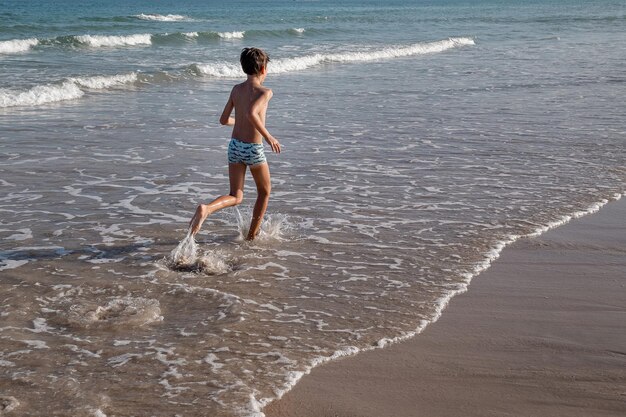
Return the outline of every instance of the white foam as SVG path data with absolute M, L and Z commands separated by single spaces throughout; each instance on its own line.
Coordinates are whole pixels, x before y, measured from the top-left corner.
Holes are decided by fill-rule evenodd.
M 183 33 L 183 35 L 189 38 L 197 38 L 199 36 L 198 32 L 185 32 L 187 33 Z
M 12 411 L 19 406 L 19 402 L 15 397 L 9 396 L 0 396 L 0 411 L 2 415 L 3 415 Z
M 85 94 L 76 84 L 70 81 L 66 81 L 61 84 L 49 84 L 36 86 L 26 91 L 18 91 L 6 89 L 0 89 L 0 108 L 19 106 L 33 106 L 67 100 L 73 100 L 81 97 Z
M 73 36 L 77 41 L 92 47 L 107 47 L 126 46 L 147 45 L 151 44 L 151 34 L 135 34 L 133 35 L 122 35 L 118 36 L 112 35 L 85 35 Z
M 107 417 L 107 415 L 100 409 L 93 409 L 93 408 L 89 410 L 91 411 L 93 417 Z
M 138 80 L 138 73 L 131 73 L 106 76 L 71 77 L 59 84 L 48 84 L 36 86 L 26 91 L 18 91 L 6 89 L 0 89 L 0 108 L 9 107 L 42 105 L 55 102 L 78 99 L 82 97 L 86 93 L 80 87 L 92 90 L 99 90 L 131 84 Z
M 316 54 L 273 61 L 268 66 L 268 72 L 275 74 L 304 70 L 319 65 L 327 63 L 342 63 L 376 61 L 416 55 L 442 52 L 449 49 L 463 46 L 474 45 L 474 40 L 470 38 L 451 38 L 444 40 L 427 43 L 420 43 L 407 46 L 396 46 L 360 52 L 321 54 Z M 226 77 L 230 78 L 241 77 L 245 75 L 238 64 L 221 62 L 212 64 L 193 64 L 191 69 L 200 74 L 215 77 Z
M 213 353 L 208 353 L 203 360 L 203 361 L 211 366 L 214 371 L 218 369 L 223 367 L 224 365 L 218 362 L 218 357 Z
M 39 44 L 39 40 L 34 38 L 28 39 L 17 39 L 5 41 L 0 41 L 0 54 L 8 54 L 24 52 Z
M 134 358 L 143 356 L 142 354 L 132 353 L 124 353 L 124 354 L 109 358 L 107 361 L 107 364 L 112 367 L 119 367 L 124 365 Z
M 33 238 L 32 230 L 28 228 L 21 228 L 23 229 L 14 230 L 15 233 L 9 236 L 4 238 L 4 239 L 9 240 L 21 241 L 31 239 Z M 0 232 L 12 232 L 12 230 L 4 229 L 0 229 Z
M 153 21 L 170 22 L 182 21 L 187 20 L 192 20 L 188 17 L 183 15 L 171 14 L 164 15 L 158 14 L 147 14 L 141 13 L 141 14 L 133 16 L 141 20 Z
M 291 29 L 293 32 L 300 33 L 304 33 L 305 31 L 305 29 L 303 28 L 293 28 Z
M 234 31 L 232 32 L 217 32 L 217 34 L 220 38 L 227 39 L 240 39 L 244 38 L 245 34 L 245 31 Z
M 49 349 L 49 348 L 45 341 L 37 340 L 22 340 L 22 342 L 35 349 Z
M 0 271 L 17 268 L 28 263 L 31 260 L 17 260 L 3 259 L 1 260 L 0 261 Z M 6 264 L 4 265 L 1 264 Z
M 105 325 L 110 326 L 134 325 L 139 326 L 163 320 L 158 300 L 127 296 L 122 298 L 115 298 L 110 300 L 102 305 L 94 304 L 82 304 L 72 305 L 69 309 L 66 319 L 71 324 L 86 328 Z
M 48 333 L 52 330 L 54 330 L 54 328 L 47 325 L 46 320 L 45 318 L 37 318 L 33 320 L 33 329 L 29 329 L 31 332 L 36 333 Z
M 92 89 L 104 89 L 136 82 L 137 80 L 137 73 L 132 73 L 115 75 L 111 76 L 102 76 L 80 77 L 69 78 L 68 80 L 82 87 Z
M 227 259 L 221 252 L 217 251 L 210 251 L 205 253 L 197 259 L 196 266 L 198 270 L 204 273 L 211 275 L 216 275 L 223 274 L 229 272 L 232 268 Z

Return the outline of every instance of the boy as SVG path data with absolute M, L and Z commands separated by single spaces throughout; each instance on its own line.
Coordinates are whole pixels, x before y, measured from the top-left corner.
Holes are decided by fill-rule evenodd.
M 206 217 L 218 210 L 240 204 L 243 198 L 243 191 L 246 168 L 249 167 L 255 182 L 258 194 L 248 234 L 245 240 L 253 240 L 259 232 L 262 220 L 267 207 L 271 188 L 269 168 L 264 154 L 262 138 L 269 144 L 273 152 L 280 153 L 282 145 L 265 129 L 265 121 L 268 104 L 273 94 L 271 90 L 262 86 L 267 74 L 267 64 L 270 59 L 265 52 L 257 48 L 243 48 L 240 58 L 242 69 L 247 75 L 247 80 L 240 84 L 234 86 L 220 118 L 220 124 L 234 126 L 228 150 L 230 193 L 219 197 L 207 204 L 200 204 L 190 222 L 192 236 L 197 233 Z M 236 117 L 230 116 L 234 108 Z

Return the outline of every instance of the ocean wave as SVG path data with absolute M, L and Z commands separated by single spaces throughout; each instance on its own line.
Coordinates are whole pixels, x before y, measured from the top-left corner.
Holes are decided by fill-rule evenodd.
M 0 41 L 0 54 L 8 54 L 24 52 L 35 46 L 39 43 L 39 39 L 32 38 L 30 39 L 17 39 L 5 41 Z
M 224 39 L 242 39 L 249 35 L 254 37 L 265 36 L 300 35 L 306 31 L 304 28 L 293 28 L 289 29 L 240 31 L 223 32 L 211 31 L 197 32 L 147 33 L 124 35 L 64 35 L 53 38 L 45 38 L 17 39 L 5 41 L 0 41 L 0 54 L 7 54 L 25 52 L 37 45 L 53 46 L 65 46 L 78 47 L 85 46 L 97 48 L 102 47 L 116 47 L 159 44 L 165 44 L 193 39 L 217 40 Z
M 119 86 L 136 82 L 138 79 L 137 73 L 129 73 L 127 74 L 122 74 L 111 76 L 102 76 L 80 77 L 69 78 L 68 80 L 76 84 L 81 87 L 92 89 L 104 89 Z
M 0 108 L 24 106 L 37 106 L 57 102 L 81 98 L 86 93 L 82 89 L 100 90 L 120 86 L 138 81 L 138 75 L 134 73 L 109 76 L 76 77 L 69 78 L 58 84 L 48 84 L 36 86 L 24 91 L 19 91 L 7 89 L 0 89 Z
M 245 34 L 245 31 L 235 31 L 231 32 L 216 32 L 219 37 L 225 39 L 240 39 L 244 38 Z
M 91 47 L 107 47 L 124 46 L 147 45 L 151 44 L 152 34 L 135 34 L 133 35 L 84 35 L 72 36 L 71 38 L 75 39 L 79 43 L 87 45 Z
M 163 15 L 159 14 L 148 14 L 140 13 L 142 14 L 134 15 L 133 17 L 140 20 L 153 21 L 170 22 L 185 21 L 189 21 L 193 20 L 190 17 L 182 15 L 172 14 Z
M 470 38 L 451 38 L 434 42 L 413 44 L 409 46 L 397 46 L 368 51 L 309 55 L 272 61 L 268 68 L 268 72 L 276 74 L 302 70 L 326 63 L 339 63 L 354 62 L 377 61 L 409 56 L 441 52 L 453 48 L 474 45 L 474 40 Z M 209 64 L 192 64 L 188 69 L 196 75 L 229 78 L 235 78 L 244 76 L 238 64 L 221 62 Z
M 75 83 L 68 81 L 58 85 L 50 84 L 37 86 L 25 91 L 17 91 L 4 89 L 0 90 L 0 108 L 20 106 L 35 106 L 60 101 L 76 99 L 81 97 L 85 94 Z

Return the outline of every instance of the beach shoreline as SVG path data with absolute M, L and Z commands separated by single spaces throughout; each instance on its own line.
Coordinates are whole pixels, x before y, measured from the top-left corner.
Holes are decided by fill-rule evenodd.
M 566 416 L 618 416 L 626 412 L 624 397 L 626 393 L 626 355 L 619 349 L 626 344 L 625 304 L 626 267 L 626 200 L 608 203 L 598 212 L 575 220 L 537 236 L 520 239 L 504 249 L 499 258 L 487 269 L 474 278 L 467 293 L 454 297 L 438 321 L 430 325 L 418 336 L 385 349 L 377 349 L 315 368 L 279 400 L 268 405 L 264 410 L 267 417 L 322 416 L 528 416 L 534 415 Z

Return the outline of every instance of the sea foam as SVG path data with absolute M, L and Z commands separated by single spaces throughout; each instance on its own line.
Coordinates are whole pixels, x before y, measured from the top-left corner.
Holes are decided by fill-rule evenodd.
M 164 15 L 158 14 L 146 14 L 142 13 L 137 15 L 133 16 L 134 17 L 141 20 L 153 21 L 170 22 L 183 21 L 188 20 L 192 20 L 188 17 L 183 15 L 171 14 Z
M 227 39 L 240 39 L 244 38 L 245 34 L 245 31 L 234 31 L 232 32 L 217 32 L 217 34 L 220 38 Z
M 407 46 L 395 46 L 367 51 L 323 54 L 315 54 L 283 59 L 274 61 L 268 66 L 268 72 L 276 74 L 303 70 L 326 63 L 345 63 L 356 62 L 377 61 L 410 56 L 442 52 L 452 48 L 474 45 L 474 40 L 470 38 L 451 38 L 444 40 L 426 43 L 419 43 Z M 210 64 L 193 64 L 190 68 L 192 72 L 204 76 L 232 78 L 244 76 L 238 64 L 221 62 Z
M 69 81 L 73 82 L 82 87 L 93 89 L 104 89 L 122 85 L 136 82 L 138 78 L 137 73 L 129 73 L 127 74 L 122 74 L 110 76 L 101 76 L 81 77 L 69 78 Z
M 60 84 L 50 84 L 37 86 L 25 91 L 19 91 L 4 89 L 0 89 L 0 108 L 19 106 L 33 106 L 60 101 L 76 99 L 81 97 L 85 94 L 76 84 L 70 81 L 67 81 Z
M 56 102 L 81 98 L 85 93 L 80 87 L 94 90 L 98 90 L 130 84 L 135 82 L 139 79 L 137 73 L 129 73 L 109 76 L 71 77 L 58 84 L 48 84 L 36 86 L 24 91 L 5 89 L 0 89 L 0 108 L 23 106 L 36 106 Z
M 4 41 L 0 41 L 0 54 L 8 54 L 24 52 L 35 46 L 39 44 L 39 40 L 34 38 L 29 39 L 19 39 Z
M 84 35 L 74 36 L 74 39 L 80 43 L 93 47 L 109 47 L 126 46 L 147 45 L 151 44 L 151 39 L 152 35 L 148 34 L 134 34 L 132 35 L 123 36 L 109 35 Z
M 104 326 L 108 327 L 125 326 L 142 326 L 157 321 L 163 320 L 158 300 L 139 297 L 133 297 L 127 296 L 119 298 L 113 298 L 106 302 L 101 304 L 97 304 L 88 302 L 83 302 L 70 306 L 64 318 L 70 325 L 85 328 L 100 327 Z

